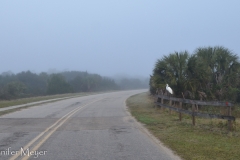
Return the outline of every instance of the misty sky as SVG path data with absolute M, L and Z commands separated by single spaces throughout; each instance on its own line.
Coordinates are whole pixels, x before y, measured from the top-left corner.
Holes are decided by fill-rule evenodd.
M 187 50 L 191 53 L 198 47 L 202 47 L 220 45 L 230 49 L 236 54 L 240 55 L 240 0 L 234 0 L 229 1 L 223 0 L 203 0 L 199 1 L 187 0 L 176 1 L 170 0 L 152 0 L 150 1 L 144 0 L 56 0 L 0 0 L 0 73 L 11 70 L 15 73 L 30 70 L 38 73 L 42 71 L 49 71 L 49 69 L 56 69 L 60 71 L 68 70 L 87 71 L 91 73 L 97 73 L 106 76 L 111 76 L 117 74 L 123 74 L 144 76 L 148 77 L 152 72 L 156 60 L 172 52 Z

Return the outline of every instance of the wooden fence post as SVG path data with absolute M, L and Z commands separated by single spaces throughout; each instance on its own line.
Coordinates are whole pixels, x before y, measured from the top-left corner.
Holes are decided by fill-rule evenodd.
M 228 106 L 228 102 L 226 102 L 226 105 L 228 109 L 228 116 L 231 116 L 231 106 Z M 229 131 L 232 131 L 232 121 L 230 120 L 228 120 L 228 125 Z
M 165 103 L 164 102 L 163 96 L 161 99 L 161 104 Z M 164 107 L 161 107 L 162 111 L 164 111 Z
M 179 119 L 181 122 L 182 118 L 182 114 L 183 113 L 179 112 Z M 182 102 L 179 103 L 179 108 L 182 109 Z
M 157 103 L 160 102 L 160 98 L 157 94 L 157 100 L 156 101 Z M 155 108 L 158 108 L 158 104 L 157 107 Z M 161 106 L 160 107 L 161 109 Z
M 169 106 L 172 106 L 172 100 L 169 101 Z M 170 115 L 172 111 L 169 107 L 169 113 Z
M 195 108 L 195 104 L 192 104 L 192 123 L 195 127 L 195 114 L 194 116 Z

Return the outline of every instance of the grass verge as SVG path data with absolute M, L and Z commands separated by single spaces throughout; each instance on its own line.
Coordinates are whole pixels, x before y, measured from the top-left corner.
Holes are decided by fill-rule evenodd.
M 62 94 L 55 95 L 41 96 L 36 97 L 24 98 L 12 100 L 0 100 L 0 108 L 3 108 L 11 106 L 19 105 L 28 103 L 41 101 L 46 100 L 54 99 L 59 98 L 78 96 L 84 96 L 93 94 L 102 93 L 106 93 L 104 92 L 84 92 L 80 93 L 76 93 Z
M 227 120 L 211 119 L 205 119 L 196 117 L 196 126 L 192 126 L 192 121 L 190 116 L 183 115 L 181 123 L 178 119 L 178 114 L 174 112 L 170 114 L 167 109 L 163 110 L 158 107 L 154 104 L 154 98 L 148 95 L 148 93 L 142 93 L 137 95 L 132 96 L 126 101 L 129 109 L 132 115 L 140 122 L 144 124 L 146 128 L 162 142 L 168 147 L 170 148 L 183 159 L 190 160 L 210 160 L 214 159 L 219 160 L 235 160 L 240 159 L 240 123 L 238 119 L 234 123 L 234 132 L 229 132 L 227 128 Z
M 15 108 L 2 111 L 0 111 L 0 116 L 11 113 L 17 111 L 19 111 L 23 109 L 29 108 L 33 106 L 37 106 L 35 105 L 30 105 L 26 106 Z M 55 102 L 60 100 L 54 100 L 50 102 L 44 102 L 37 105 L 47 104 L 45 103 L 50 103 Z
M 50 103 L 65 99 L 68 99 L 68 97 L 77 97 L 90 95 L 94 94 L 103 93 L 107 93 L 105 92 L 83 92 L 81 93 L 77 93 L 63 94 L 55 95 L 43 96 L 27 98 L 18 99 L 14 100 L 4 101 L 0 101 L 0 108 L 4 108 L 6 107 L 18 105 L 41 101 L 53 99 L 62 98 L 64 99 L 55 100 L 48 102 L 44 102 L 37 104 L 38 105 L 43 104 Z M 5 111 L 0 111 L 0 116 L 7 114 L 24 109 L 34 106 L 36 106 L 37 105 L 35 104 L 31 105 L 29 105 L 16 108 L 4 110 Z

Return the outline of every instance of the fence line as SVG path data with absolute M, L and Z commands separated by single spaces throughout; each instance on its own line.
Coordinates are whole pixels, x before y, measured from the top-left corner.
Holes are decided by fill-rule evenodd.
M 228 124 L 229 130 L 232 130 L 232 121 L 235 121 L 235 117 L 233 116 L 231 116 L 231 109 L 233 105 L 233 104 L 228 102 L 210 101 L 202 101 L 186 99 L 178 98 L 162 95 L 158 95 L 156 104 L 160 106 L 165 108 L 169 108 L 171 110 L 175 110 L 173 111 L 179 112 L 179 118 L 180 122 L 182 118 L 182 113 L 187 114 L 192 116 L 192 124 L 195 125 L 195 116 L 206 118 L 212 118 L 223 119 L 228 120 Z M 224 106 L 228 108 L 228 115 L 221 115 L 204 113 L 196 112 L 195 109 L 195 105 L 199 105 L 220 106 Z M 191 104 L 192 106 L 192 111 L 182 109 L 182 103 Z M 180 103 L 178 108 L 171 106 L 172 105 L 172 101 L 176 101 Z M 169 102 L 170 106 L 162 103 L 164 99 L 169 100 Z
M 233 104 L 229 102 L 225 102 L 213 101 L 206 101 L 194 100 L 188 99 L 178 98 L 162 95 L 158 95 L 159 98 L 162 98 L 168 100 L 176 101 L 186 103 L 192 104 L 203 105 L 219 106 L 233 106 Z

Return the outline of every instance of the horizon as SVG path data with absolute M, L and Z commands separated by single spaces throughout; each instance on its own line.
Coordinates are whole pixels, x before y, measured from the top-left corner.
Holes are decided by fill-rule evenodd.
M 123 74 L 147 77 L 152 74 L 152 71 L 157 60 L 170 53 L 179 52 L 187 50 L 191 55 L 197 47 L 222 46 L 227 48 L 235 54 L 240 55 L 240 47 L 238 43 L 240 35 L 240 22 L 237 17 L 240 13 L 240 2 L 235 0 L 230 2 L 216 1 L 205 1 L 195 2 L 187 0 L 177 2 L 175 1 L 127 1 L 125 0 L 116 2 L 108 0 L 100 1 L 66 1 L 60 0 L 46 1 L 0 1 L 0 20 L 2 23 L 0 27 L 0 54 L 1 58 L 0 69 L 0 73 L 8 71 L 15 73 L 29 70 L 36 73 L 45 72 L 52 70 L 64 71 L 69 70 L 86 71 L 105 76 L 112 76 L 116 74 Z

